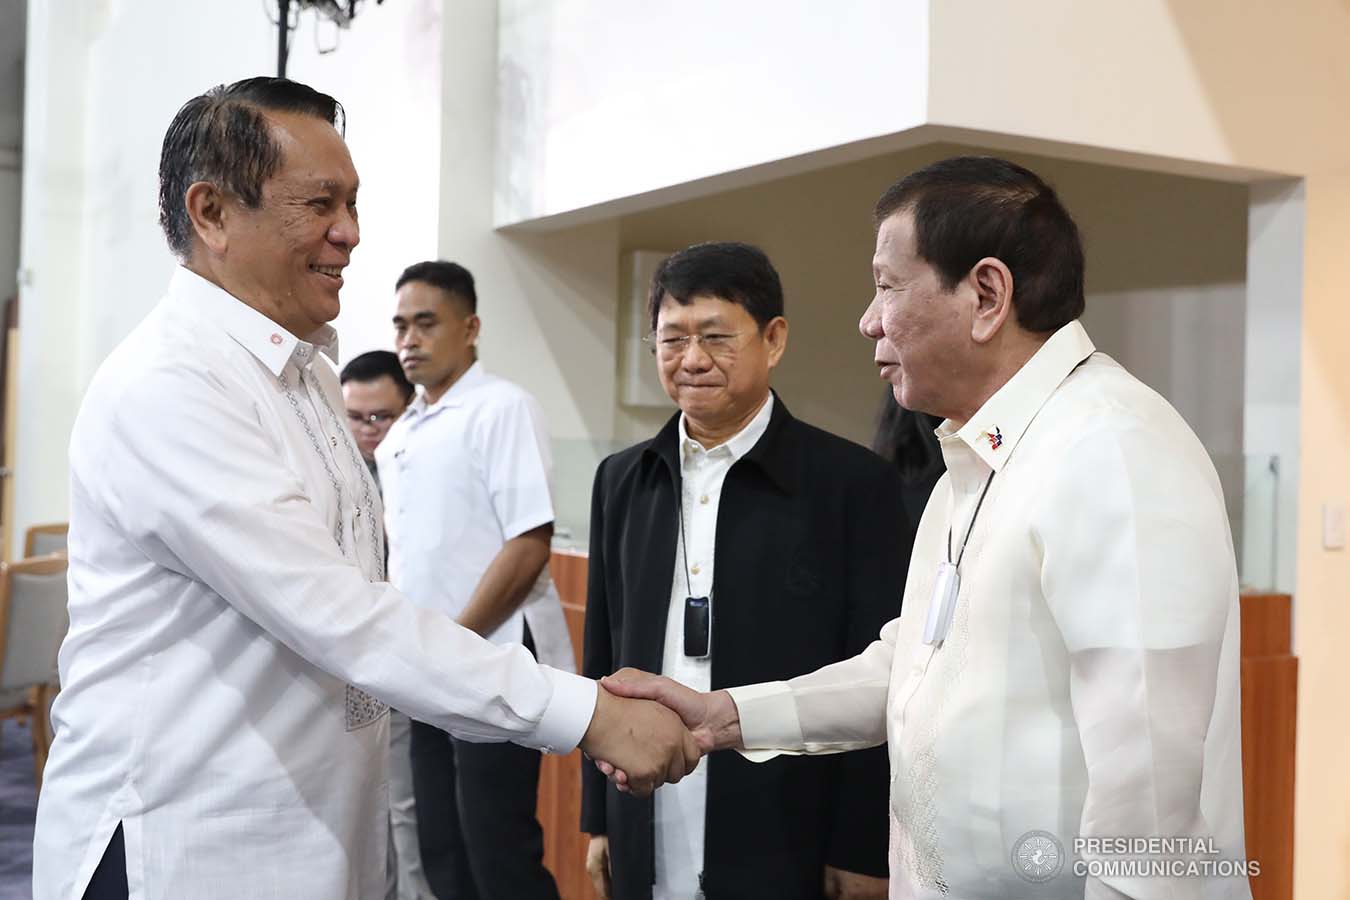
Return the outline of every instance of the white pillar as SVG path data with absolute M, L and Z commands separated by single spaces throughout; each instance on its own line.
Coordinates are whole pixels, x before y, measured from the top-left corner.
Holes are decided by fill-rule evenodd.
M 32 0 L 28 9 L 19 291 L 20 329 L 16 423 L 15 469 L 10 481 L 14 494 L 14 522 L 11 555 L 21 556 L 24 529 L 41 521 L 62 521 L 68 518 L 67 446 L 78 403 L 77 360 L 83 253 L 85 87 L 91 28 L 87 4 L 74 0 Z
M 616 419 L 616 341 L 619 280 L 618 225 L 614 221 L 545 233 L 500 232 L 493 230 L 495 168 L 502 163 L 497 154 L 499 64 L 497 30 L 498 4 L 492 0 L 458 0 L 445 3 L 443 34 L 441 181 L 438 249 L 440 257 L 465 264 L 475 275 L 482 322 L 480 357 L 488 369 L 521 385 L 542 402 L 555 443 L 555 499 L 560 525 L 576 535 L 587 519 L 591 477 L 599 457 L 610 450 Z
M 1248 227 L 1244 434 L 1243 447 L 1248 459 L 1246 503 L 1242 553 L 1244 579 L 1254 587 L 1294 593 L 1298 522 L 1300 373 L 1302 362 L 1302 313 L 1305 194 L 1303 181 L 1282 180 L 1257 183 L 1251 187 Z

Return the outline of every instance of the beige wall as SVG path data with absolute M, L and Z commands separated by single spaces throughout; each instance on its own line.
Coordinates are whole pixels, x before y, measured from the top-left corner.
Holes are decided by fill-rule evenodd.
M 1320 544 L 1322 504 L 1350 502 L 1350 368 L 1347 364 L 1346 338 L 1350 331 L 1350 307 L 1345 298 L 1350 272 L 1346 251 L 1350 246 L 1350 174 L 1330 174 L 1308 177 L 1304 273 L 1301 465 L 1296 643 L 1300 658 L 1295 863 L 1298 900 L 1350 899 L 1350 773 L 1345 766 L 1350 740 L 1350 715 L 1345 694 L 1350 681 L 1350 556 L 1344 551 L 1325 551 Z

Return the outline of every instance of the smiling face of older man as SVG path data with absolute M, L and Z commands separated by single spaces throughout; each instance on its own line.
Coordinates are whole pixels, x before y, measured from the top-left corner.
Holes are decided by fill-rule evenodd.
M 690 436 L 710 447 L 723 442 L 744 427 L 762 407 L 768 395 L 770 375 L 786 350 L 788 325 L 783 315 L 782 291 L 776 271 L 762 251 L 739 243 L 698 244 L 668 258 L 657 272 L 651 298 L 653 332 L 648 339 L 656 358 L 663 387 L 684 414 Z
M 245 93 L 205 96 L 191 102 L 204 106 L 199 115 L 180 115 L 166 139 L 161 169 L 161 219 L 172 248 L 187 266 L 303 339 L 339 314 L 342 273 L 360 239 L 356 208 L 359 179 L 338 127 L 342 113 L 333 100 L 301 86 L 286 85 L 294 95 L 271 107 Z

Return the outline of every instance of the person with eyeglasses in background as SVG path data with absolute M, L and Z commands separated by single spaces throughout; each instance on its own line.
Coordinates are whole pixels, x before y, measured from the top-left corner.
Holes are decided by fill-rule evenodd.
M 393 423 L 402 415 L 415 393 L 414 385 L 407 379 L 396 354 L 386 350 L 377 350 L 357 355 L 346 364 L 339 375 L 349 424 L 362 457 L 379 482 L 374 451 L 384 439 Z
M 374 452 L 412 399 L 416 389 L 405 376 L 396 354 L 386 350 L 375 350 L 358 355 L 346 363 L 339 376 L 348 423 L 360 453 L 378 488 L 380 484 Z M 389 816 L 390 835 L 385 900 L 427 900 L 434 897 L 422 871 L 410 758 L 410 720 L 404 713 L 390 709 Z
M 745 243 L 696 244 L 667 258 L 656 271 L 648 298 L 652 332 L 647 339 L 664 388 L 679 408 L 655 437 L 609 457 L 600 466 L 594 482 L 583 671 L 597 678 L 628 666 L 665 674 L 697 690 L 786 677 L 809 665 L 825 665 L 861 652 L 901 607 L 907 552 L 899 475 L 886 461 L 863 447 L 797 420 L 770 387 L 771 376 L 788 348 L 782 282 L 765 252 Z M 589 763 L 583 765 L 582 831 L 591 835 L 587 868 L 601 900 L 694 900 L 698 898 L 885 898 L 888 820 L 884 795 L 874 787 L 887 776 L 887 754 L 878 749 L 845 757 L 781 757 L 759 765 L 729 753 L 709 758 L 679 783 L 643 801 L 619 792 Z

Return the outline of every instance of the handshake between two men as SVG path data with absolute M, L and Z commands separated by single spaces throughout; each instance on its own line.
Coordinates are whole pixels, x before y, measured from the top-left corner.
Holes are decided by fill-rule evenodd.
M 739 747 L 742 739 L 735 703 L 726 691 L 700 693 L 665 677 L 627 668 L 601 679 L 595 716 L 581 743 L 582 750 L 620 791 L 646 797 L 662 784 L 675 783 L 694 770 L 702 756 L 715 750 Z

